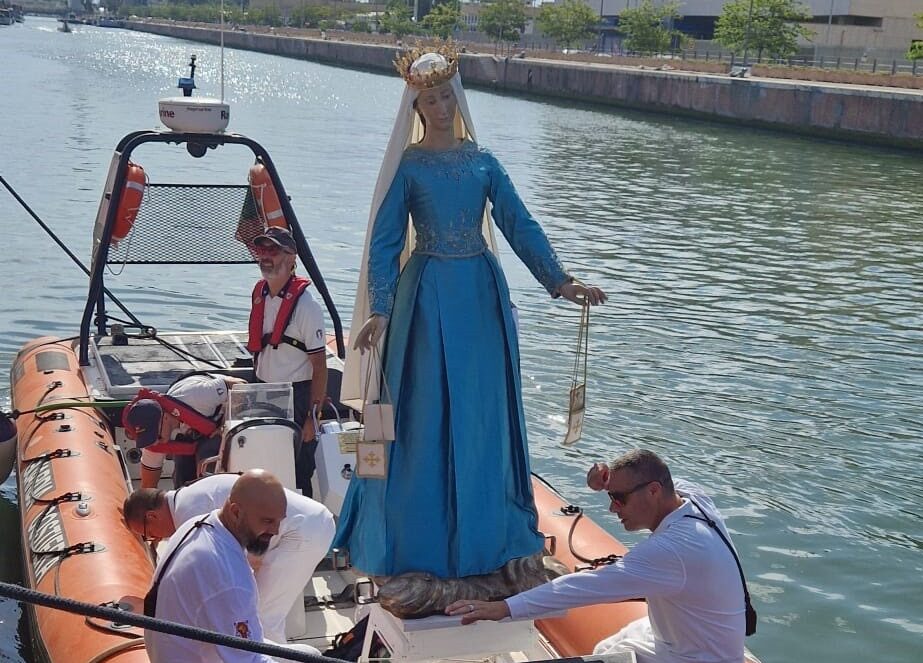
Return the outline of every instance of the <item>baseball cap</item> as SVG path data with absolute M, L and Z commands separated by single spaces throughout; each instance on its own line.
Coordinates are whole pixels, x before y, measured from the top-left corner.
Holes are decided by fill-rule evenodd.
M 142 449 L 155 443 L 159 437 L 163 411 L 160 404 L 151 399 L 142 399 L 137 401 L 127 409 L 123 420 L 128 436 L 135 440 L 137 448 Z
M 264 233 L 255 237 L 252 243 L 257 246 L 265 246 L 274 245 L 280 247 L 284 252 L 292 254 L 297 254 L 297 247 L 294 239 L 291 233 L 288 229 L 279 227 L 268 227 Z

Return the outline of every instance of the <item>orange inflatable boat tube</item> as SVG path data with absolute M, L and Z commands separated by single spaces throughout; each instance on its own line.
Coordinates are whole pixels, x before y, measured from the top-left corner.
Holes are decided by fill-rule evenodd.
M 121 463 L 107 422 L 98 409 L 73 407 L 18 416 L 18 443 L 16 467 L 21 520 L 25 584 L 39 591 L 89 603 L 112 605 L 127 596 L 143 597 L 150 585 L 153 568 L 152 560 L 141 540 L 123 525 L 120 509 L 129 490 L 127 476 Z M 142 630 L 49 608 L 29 607 L 34 639 L 45 658 L 52 663 L 147 663 Z M 22 412 L 49 404 L 90 401 L 72 346 L 50 339 L 37 339 L 24 346 L 14 361 L 11 373 L 13 407 Z

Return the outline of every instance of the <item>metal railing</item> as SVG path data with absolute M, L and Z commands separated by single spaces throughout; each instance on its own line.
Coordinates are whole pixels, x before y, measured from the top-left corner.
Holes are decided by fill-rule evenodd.
M 797 55 L 786 58 L 771 58 L 759 56 L 748 57 L 747 64 L 755 65 L 783 66 L 802 69 L 809 68 L 890 75 L 923 76 L 923 60 L 890 59 L 871 57 L 842 57 Z M 657 53 L 629 51 L 617 46 L 599 49 L 596 44 L 585 48 L 563 49 L 552 41 L 524 39 L 517 43 L 502 43 L 501 54 L 520 51 L 535 52 L 541 51 L 568 54 L 581 54 L 609 58 L 651 58 L 655 59 L 725 63 L 731 66 L 744 64 L 742 55 L 719 50 L 677 50 Z M 469 46 L 482 49 L 490 44 L 468 41 Z
M 894 59 L 889 60 L 863 57 L 848 58 L 840 57 L 821 57 L 817 59 L 811 59 L 807 56 L 794 56 L 786 58 L 748 58 L 747 63 L 752 66 L 761 64 L 799 68 L 811 68 L 884 74 L 890 75 L 905 74 L 913 76 L 923 75 L 923 62 L 916 60 L 911 61 Z M 679 51 L 669 54 L 670 57 L 686 60 L 700 60 L 722 62 L 739 65 L 744 65 L 742 56 L 731 53 L 692 50 L 694 51 Z

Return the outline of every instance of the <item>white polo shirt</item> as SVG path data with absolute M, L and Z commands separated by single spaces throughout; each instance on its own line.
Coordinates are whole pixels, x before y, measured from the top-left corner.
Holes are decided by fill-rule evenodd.
M 237 474 L 218 474 L 203 478 L 181 489 L 166 491 L 165 499 L 177 528 L 191 519 L 196 519 L 224 505 L 234 484 L 239 477 Z M 320 556 L 326 553 L 329 542 L 319 535 L 333 524 L 333 516 L 324 505 L 295 491 L 285 489 L 287 504 L 285 518 L 281 521 L 278 534 L 272 538 L 269 548 L 270 551 L 282 542 L 293 537 L 318 539 Z
M 271 539 L 255 577 L 259 592 L 258 607 L 265 638 L 285 643 L 285 620 L 292 606 L 299 597 L 321 559 L 325 556 L 333 539 L 335 528 L 334 516 L 322 504 L 287 488 L 285 492 L 287 502 L 286 515 L 280 524 L 278 534 Z M 234 474 L 221 474 L 204 478 L 179 490 L 166 492 L 165 498 L 174 522 L 178 526 L 221 507 L 226 501 L 238 476 Z
M 703 515 L 685 498 L 682 506 L 666 516 L 649 538 L 636 545 L 618 563 L 598 569 L 561 576 L 548 583 L 506 599 L 512 618 L 534 618 L 549 612 L 593 604 L 609 603 L 632 598 L 646 598 L 658 663 L 739 663 L 743 660 L 745 628 L 743 587 L 734 558 L 722 540 L 705 522 L 686 517 Z M 674 486 L 681 497 L 691 496 L 728 536 L 724 522 L 711 499 L 695 484 L 677 479 Z
M 312 379 L 313 370 L 307 354 L 314 352 L 326 352 L 326 342 L 323 310 L 313 297 L 307 288 L 297 301 L 290 321 L 284 332 L 288 336 L 305 343 L 308 353 L 283 342 L 276 349 L 269 345 L 260 351 L 257 362 L 256 377 L 263 382 L 299 382 Z M 280 296 L 266 297 L 263 322 L 263 335 L 272 333 L 283 300 Z
M 222 525 L 215 510 L 206 519 L 206 524 L 183 541 L 183 537 L 197 520 L 186 521 L 171 538 L 157 566 L 155 577 L 159 575 L 164 561 L 168 559 L 173 549 L 182 541 L 182 547 L 171 562 L 160 583 L 155 613 L 155 617 L 262 642 L 263 632 L 257 610 L 257 588 L 244 550 L 238 540 Z M 271 663 L 274 659 L 267 656 L 219 646 L 146 630 L 145 643 L 151 663 L 176 663 L 182 661 L 194 661 L 204 663 Z
M 168 390 L 166 394 L 179 400 L 198 412 L 209 418 L 222 415 L 227 401 L 227 385 L 223 377 L 206 375 L 192 375 L 179 381 Z M 148 468 L 155 469 L 162 468 L 164 462 L 165 454 L 151 451 L 146 447 L 142 452 L 141 463 Z M 190 432 L 189 426 L 181 423 L 171 436 L 171 440 L 181 434 L 186 434 Z
M 239 474 L 218 474 L 205 477 L 178 490 L 170 490 L 165 492 L 164 498 L 167 504 L 177 529 L 188 520 L 199 517 L 212 511 L 221 508 L 227 499 L 235 482 L 239 479 Z

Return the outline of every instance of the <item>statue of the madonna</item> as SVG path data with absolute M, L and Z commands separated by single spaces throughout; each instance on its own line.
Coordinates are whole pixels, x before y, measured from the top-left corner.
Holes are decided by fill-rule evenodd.
M 495 155 L 478 145 L 458 71 L 458 56 L 449 45 L 434 50 L 415 49 L 395 61 L 406 85 L 374 193 L 351 331 L 353 346 L 348 354 L 341 400 L 359 407 L 378 395 L 363 393 L 369 364 L 379 355 L 368 351 L 384 339 L 380 367 L 372 365 L 373 374 L 381 371 L 393 400 L 396 435 L 389 452 L 385 479 L 353 479 L 344 503 L 334 546 L 349 551 L 352 566 L 375 577 L 393 577 L 415 572 L 431 588 L 446 580 L 450 590 L 437 589 L 431 602 L 412 600 L 412 608 L 381 601 L 397 614 L 438 612 L 454 599 L 511 594 L 545 580 L 538 576 L 504 589 L 481 584 L 484 575 L 511 576 L 508 565 L 523 559 L 536 561 L 540 572 L 543 538 L 537 528 L 521 393 L 518 339 L 507 283 L 497 257 L 491 215 L 515 252 L 552 297 L 596 305 L 607 299 L 601 289 L 578 284 L 565 270 L 537 221 L 529 213 Z M 380 591 L 386 597 L 398 578 L 392 578 Z

